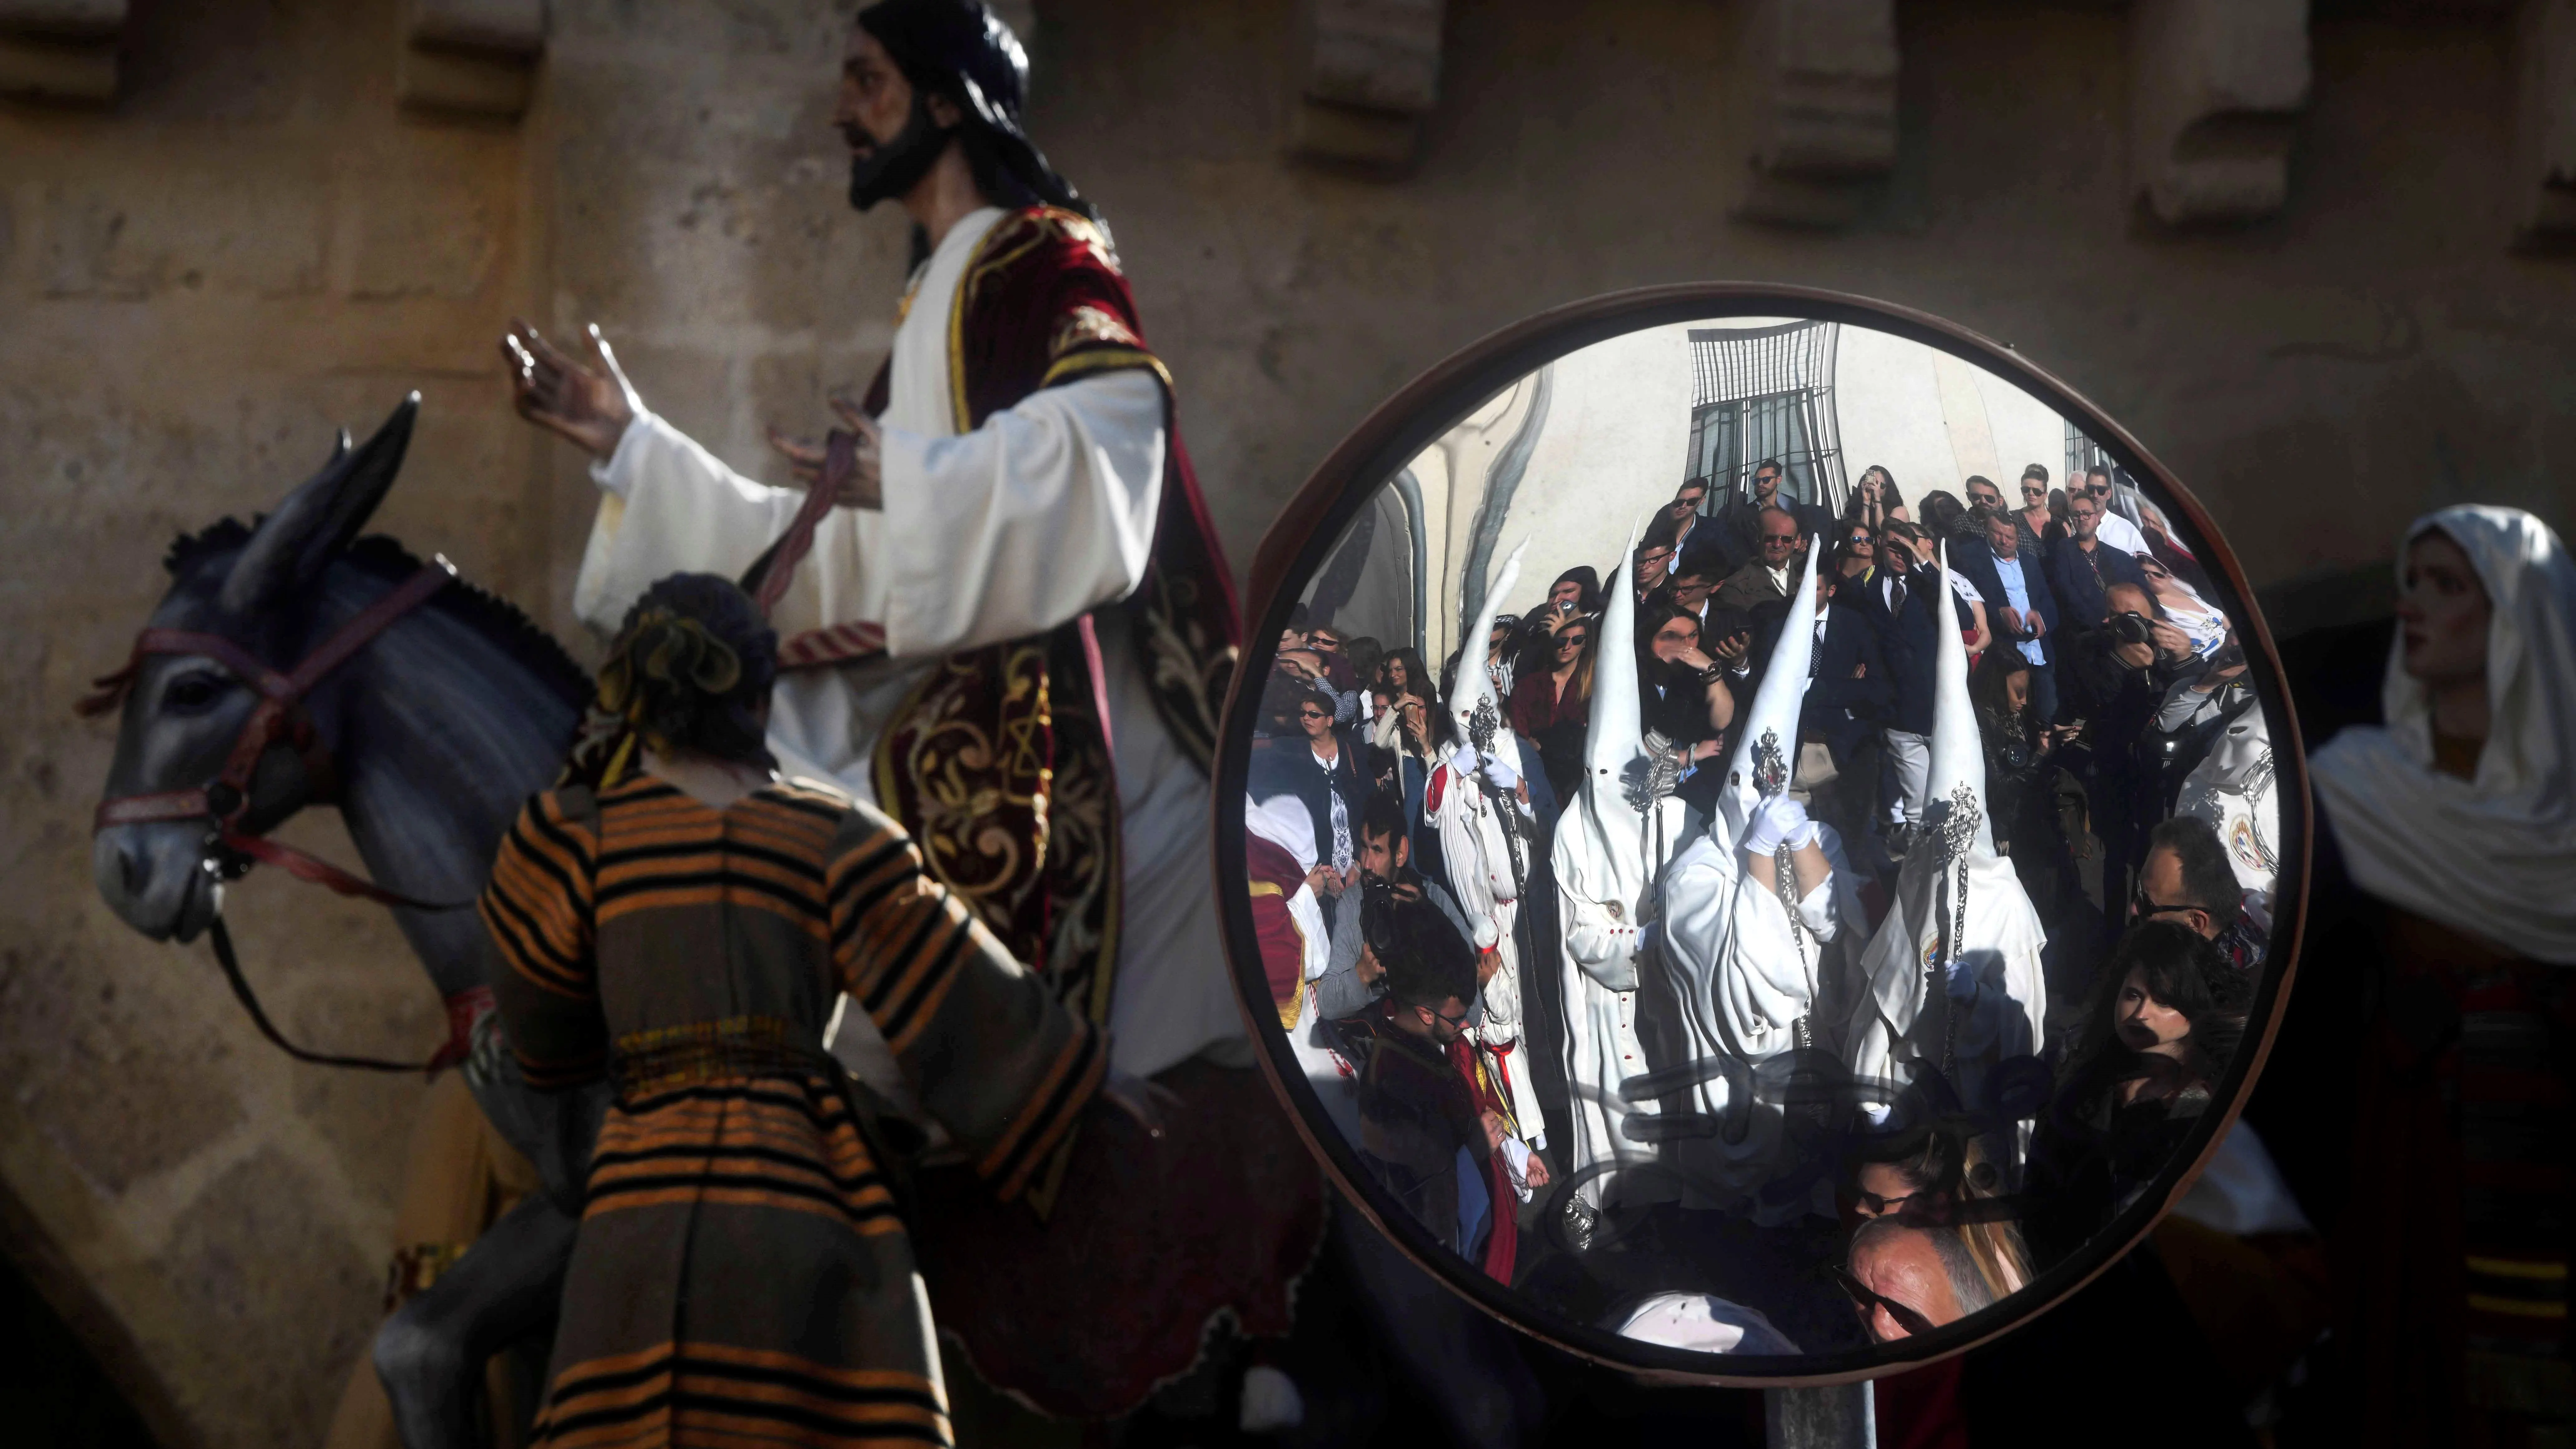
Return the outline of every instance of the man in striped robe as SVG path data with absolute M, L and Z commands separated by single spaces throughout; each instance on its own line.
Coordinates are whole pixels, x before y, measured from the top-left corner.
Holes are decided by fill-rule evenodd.
M 607 1075 L 616 1089 L 593 1155 L 537 1437 L 560 1446 L 950 1444 L 948 1401 L 895 1163 L 880 1149 L 868 1108 L 821 1043 L 840 993 L 866 1012 L 922 1106 L 951 1136 L 993 1196 L 1021 1195 L 1109 1074 L 1104 1035 L 1012 957 L 883 814 L 826 785 L 777 780 L 758 741 L 775 642 L 730 583 L 702 575 L 665 581 L 639 606 L 601 683 L 604 704 L 630 699 L 645 746 L 639 770 L 605 791 L 573 784 L 534 796 L 504 840 L 479 910 L 502 959 L 492 983 L 508 1036 L 532 1087 L 564 1089 Z M 637 687 L 634 675 L 676 661 L 659 680 Z

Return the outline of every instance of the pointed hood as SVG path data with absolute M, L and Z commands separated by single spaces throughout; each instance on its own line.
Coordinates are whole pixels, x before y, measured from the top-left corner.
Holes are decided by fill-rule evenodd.
M 1611 590 L 1595 627 L 1595 668 L 1584 746 L 1584 769 L 1567 824 L 1583 836 L 1589 867 L 1576 873 L 1603 878 L 1586 882 L 1598 899 L 1617 900 L 1633 910 L 1648 886 L 1638 801 L 1631 774 L 1644 752 L 1638 668 L 1633 645 L 1635 603 L 1633 590 L 1622 585 Z M 1640 529 L 1633 524 L 1628 544 L 1632 555 Z
M 1967 689 L 1968 664 L 1955 592 L 1949 585 L 1945 547 L 1939 584 L 1935 712 L 1923 823 L 1899 871 L 1894 904 L 1862 955 L 1875 1009 L 1856 1013 L 1844 1054 L 1857 1079 L 1894 1084 L 1908 1079 L 1907 1059 L 1937 1059 L 1934 1042 L 1904 1042 L 1939 983 L 1956 966 L 1978 982 L 1973 1003 L 1952 1002 L 1962 1019 L 1956 1035 L 1962 1076 L 1951 1083 L 1973 1110 L 1987 1105 L 1983 1071 L 2002 1058 L 2039 1052 L 2043 1046 L 2048 994 L 2040 955 L 2048 937 L 2012 865 L 1994 852 L 1980 728 Z M 1956 935 L 1945 947 L 1944 925 Z
M 1713 828 L 1729 842 L 1740 839 L 1751 811 L 1764 797 L 1783 793 L 1791 784 L 1798 745 L 1799 723 L 1811 671 L 1818 567 L 1824 551 L 1820 540 L 1811 540 L 1806 567 L 1793 593 L 1779 635 L 1728 762 Z
M 1946 540 L 1941 546 L 1941 585 L 1937 607 L 1935 727 L 1931 737 L 1926 816 L 1927 827 L 1946 801 L 1949 808 L 1942 829 L 1962 837 L 1949 843 L 1943 853 L 1954 859 L 1959 848 L 1970 850 L 1976 860 L 1995 856 L 1981 735 L 1968 687 L 1969 664 L 1959 622 L 1957 592 L 1949 586 Z
M 1484 658 L 1484 642 L 1492 627 L 1495 602 L 1508 597 L 1517 580 L 1530 540 L 1526 538 L 1511 553 L 1490 585 L 1478 596 L 1472 617 L 1475 633 L 1461 642 L 1455 679 L 1451 681 L 1449 704 L 1461 743 L 1474 741 L 1473 718 L 1480 708 L 1490 708 L 1496 717 L 1498 742 L 1509 728 L 1501 722 L 1501 701 L 1497 700 Z M 1518 769 L 1517 755 L 1505 762 Z
M 1625 770 L 1643 750 L 1642 714 L 1633 639 L 1635 607 L 1634 591 L 1624 586 L 1613 589 L 1600 614 L 1594 639 L 1595 659 L 1594 680 L 1584 747 L 1585 794 L 1606 789 L 1605 801 L 1619 798 Z M 1624 557 L 1632 557 L 1640 534 L 1640 526 L 1633 522 Z

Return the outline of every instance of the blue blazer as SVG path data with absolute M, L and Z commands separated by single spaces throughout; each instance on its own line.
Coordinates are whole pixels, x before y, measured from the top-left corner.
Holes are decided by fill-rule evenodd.
M 1952 540 L 1949 556 L 1954 567 L 1976 587 L 1987 603 L 1989 627 L 1998 634 L 1998 648 L 2002 643 L 2000 609 L 2011 602 L 1990 545 L 1984 540 Z M 2058 599 L 2035 550 L 2022 550 L 2017 557 L 2032 611 L 2041 618 L 2045 628 L 2041 641 L 2052 661 L 2058 656 L 2054 646 L 2061 627 Z
M 1877 631 L 1858 607 L 1837 601 L 1827 607 L 1825 632 L 1819 643 L 1801 717 L 1801 733 L 1821 736 L 1840 767 L 1873 731 L 1884 723 L 1896 690 Z M 1853 678 L 1855 666 L 1862 670 L 1862 678 Z

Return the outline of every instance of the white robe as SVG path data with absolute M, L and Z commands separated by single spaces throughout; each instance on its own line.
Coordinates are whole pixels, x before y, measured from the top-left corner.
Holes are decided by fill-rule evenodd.
M 1631 1113 L 1657 1114 L 1661 1103 L 1652 1097 L 1631 1103 L 1619 1096 L 1622 1083 L 1651 1069 L 1636 1026 L 1647 929 L 1660 906 L 1655 886 L 1673 844 L 1685 837 L 1687 808 L 1677 799 L 1660 800 L 1651 815 L 1640 815 L 1621 801 L 1602 811 L 1601 829 L 1634 833 L 1635 842 L 1613 842 L 1599 836 L 1585 818 L 1594 807 L 1580 797 L 1560 821 L 1551 852 L 1560 911 L 1562 1008 L 1570 1115 L 1564 1144 L 1569 1171 L 1579 1175 L 1599 1163 L 1625 1168 L 1655 1160 L 1655 1146 L 1627 1138 L 1623 1124 Z M 1610 1174 L 1606 1172 L 1577 1189 L 1588 1206 L 1597 1207 Z
M 1534 867 L 1529 839 L 1535 821 L 1527 807 L 1508 797 L 1504 805 L 1516 815 L 1521 840 L 1516 847 L 1504 841 L 1498 808 L 1475 782 L 1463 778 L 1446 761 L 1435 768 L 1428 789 L 1439 792 L 1439 806 L 1425 810 L 1439 834 L 1452 894 L 1471 927 L 1471 942 L 1478 950 L 1495 949 L 1500 961 L 1481 993 L 1479 1018 L 1469 1031 L 1487 1052 L 1502 1048 L 1509 1066 L 1499 1074 L 1507 1081 L 1521 1139 L 1545 1146 L 1545 1119 L 1537 1097 L 1525 1045 L 1521 977 L 1514 934 L 1521 884 L 1513 879 L 1512 850 L 1519 849 L 1524 875 Z
M 1965 996 L 1951 995 L 1950 1011 L 1956 1018 L 1956 1038 L 1924 1040 L 1943 1014 L 1924 1011 L 1926 966 L 1938 949 L 1941 927 L 1935 916 L 1937 882 L 1928 845 L 1918 867 L 1911 859 L 1898 881 L 1898 899 L 1862 956 L 1869 989 L 1852 1014 L 1844 1056 L 1855 1078 L 1882 1086 L 1868 1101 L 1884 1108 L 1911 1075 L 1913 1061 L 1938 1065 L 1945 1052 L 1954 1052 L 1957 1074 L 1950 1082 L 1970 1111 L 1984 1108 L 1987 1073 L 2003 1059 L 2037 1053 L 2045 1043 L 2046 988 L 2041 956 L 2047 937 L 2010 861 L 1979 851 L 1969 866 L 1966 923 L 1958 957 L 1975 978 Z
M 1834 1044 L 1830 1024 L 1816 1017 L 1845 960 L 1846 923 L 1865 922 L 1854 878 L 1837 833 L 1819 824 L 1819 845 L 1831 868 L 1830 876 L 1797 901 L 1794 919 L 1772 880 L 1752 877 L 1723 830 L 1704 835 L 1674 859 L 1663 884 L 1663 961 L 1682 1004 L 1690 1047 L 1699 1060 L 1731 1058 L 1753 1068 L 1795 1047 L 1797 1022 L 1807 1020 L 1812 1045 L 1830 1050 Z M 1686 1206 L 1732 1206 L 1763 1186 L 1779 1170 L 1784 1118 L 1778 1104 L 1746 1104 L 1750 1126 L 1743 1140 L 1730 1144 L 1714 1134 L 1676 1137 L 1665 1158 L 1684 1178 Z M 1726 1078 L 1712 1073 L 1688 1090 L 1691 1111 L 1721 1121 L 1735 1102 Z
M 2261 892 L 2268 903 L 2278 870 L 2279 806 L 2267 720 L 2259 706 L 2242 712 L 2229 726 L 2208 755 L 2187 776 L 2179 792 L 2175 814 L 2206 820 L 2218 834 L 2242 889 Z
M 886 658 L 783 675 L 773 696 L 769 744 L 788 773 L 828 777 L 861 799 L 876 800 L 872 763 L 879 738 L 923 674 L 950 652 L 1047 631 L 1130 594 L 1142 580 L 1157 521 L 1168 443 L 1164 393 L 1143 371 L 1115 371 L 1038 392 L 960 435 L 950 385 L 948 334 L 957 285 L 977 245 L 1004 213 L 987 207 L 957 222 L 919 274 L 895 341 L 882 446 L 883 511 L 832 510 L 772 616 L 783 637 L 826 624 L 876 620 L 886 627 Z M 1098 629 L 1119 798 L 1124 895 L 1109 1022 L 1114 1067 L 1143 1077 L 1242 1033 L 1204 870 L 1210 783 L 1171 742 L 1123 627 Z M 642 413 L 596 476 L 605 490 L 573 595 L 577 614 L 596 630 L 613 631 L 644 588 L 675 570 L 739 574 L 786 529 L 804 495 L 743 477 L 655 414 Z

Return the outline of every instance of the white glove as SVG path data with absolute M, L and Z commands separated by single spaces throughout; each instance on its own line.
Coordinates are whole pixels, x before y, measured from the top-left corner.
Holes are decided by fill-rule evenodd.
M 1817 826 L 1808 817 L 1805 805 L 1783 794 L 1766 798 L 1754 808 L 1748 821 L 1742 849 L 1757 857 L 1770 855 L 1783 844 L 1794 850 L 1812 843 L 1817 839 Z
M 1978 993 L 1978 978 L 1974 963 L 1954 959 L 1946 965 L 1946 995 L 1954 1002 L 1971 1002 Z
M 1485 776 L 1499 791 L 1510 792 L 1520 783 L 1517 771 L 1499 756 L 1487 756 L 1481 762 Z M 1463 776 L 1472 776 L 1477 773 L 1480 762 L 1476 750 L 1471 746 L 1460 746 L 1450 759 L 1453 770 Z

